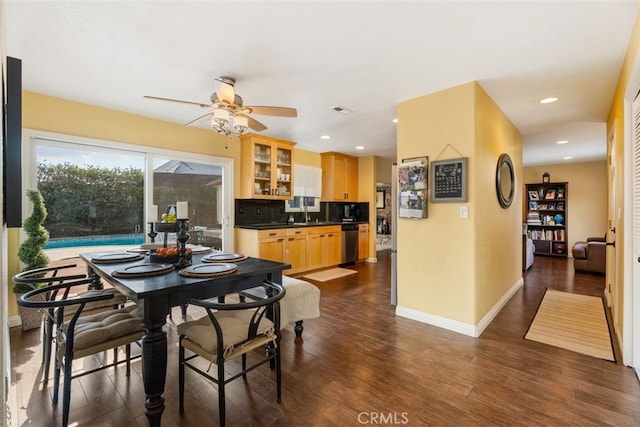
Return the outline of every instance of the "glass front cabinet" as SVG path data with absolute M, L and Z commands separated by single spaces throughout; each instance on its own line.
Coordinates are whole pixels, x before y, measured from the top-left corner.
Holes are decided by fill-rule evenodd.
M 293 153 L 294 142 L 253 134 L 241 135 L 241 197 L 254 199 L 291 200 L 293 196 L 293 184 L 294 180 L 293 173 Z

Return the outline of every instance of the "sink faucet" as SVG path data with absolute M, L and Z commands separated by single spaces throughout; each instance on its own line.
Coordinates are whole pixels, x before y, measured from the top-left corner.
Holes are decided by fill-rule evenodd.
M 309 217 L 308 214 L 308 208 L 305 204 L 304 209 L 304 214 L 305 224 L 308 224 Z

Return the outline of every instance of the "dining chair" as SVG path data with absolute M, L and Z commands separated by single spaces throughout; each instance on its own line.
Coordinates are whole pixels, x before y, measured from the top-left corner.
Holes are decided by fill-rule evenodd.
M 73 288 L 91 283 L 92 279 L 80 279 L 36 289 L 21 295 L 18 299 L 18 304 L 25 307 L 37 308 L 50 313 L 55 310 L 55 321 L 58 326 L 56 332 L 54 384 L 52 403 L 57 405 L 59 393 L 60 374 L 63 370 L 63 401 L 62 422 L 63 426 L 68 426 L 71 391 L 71 381 L 76 378 L 126 362 L 126 375 L 130 376 L 131 344 L 140 340 L 144 334 L 142 322 L 136 305 L 132 304 L 121 308 L 116 308 L 90 315 L 83 315 L 86 308 L 91 304 L 100 302 L 113 301 L 116 297 L 113 293 L 101 292 L 88 292 L 84 294 L 71 294 Z M 71 366 L 74 360 L 106 351 L 114 348 L 114 362 L 74 374 Z M 125 346 L 126 359 L 118 361 L 117 348 Z
M 283 286 L 266 280 L 262 285 L 266 290 L 264 298 L 247 299 L 243 302 L 233 302 L 228 296 L 217 301 L 192 299 L 188 304 L 203 307 L 206 311 L 206 315 L 197 320 L 185 322 L 177 326 L 179 337 L 179 412 L 184 414 L 184 400 L 185 366 L 215 383 L 218 389 L 219 418 L 221 427 L 225 425 L 225 385 L 241 376 L 245 379 L 248 372 L 268 362 L 275 366 L 276 380 L 277 402 L 281 403 L 281 368 L 279 343 L 280 337 L 280 314 L 279 303 L 286 293 Z M 217 366 L 217 375 L 214 377 L 193 362 L 198 356 Z M 225 363 L 240 356 L 242 361 L 240 370 L 235 369 L 233 375 L 225 377 Z M 264 352 L 256 362 L 255 358 L 257 348 L 264 348 Z M 252 365 L 247 366 L 247 355 L 251 352 Z M 185 350 L 189 350 L 192 354 L 187 357 Z
M 33 269 L 24 271 L 13 276 L 12 281 L 17 285 L 27 285 L 28 288 L 33 289 L 46 286 L 58 285 L 70 281 L 87 278 L 86 274 L 66 274 L 71 269 L 77 267 L 77 264 L 72 263 Z M 44 313 L 44 325 L 42 333 L 42 340 L 43 348 L 42 360 L 44 364 L 43 382 L 47 384 L 49 375 L 52 344 L 54 337 L 55 309 L 51 308 Z M 80 290 L 81 294 L 90 294 L 105 293 L 114 295 L 111 299 L 95 301 L 86 306 L 83 315 L 88 315 L 107 310 L 124 305 L 126 301 L 126 297 L 113 288 L 99 290 Z M 67 313 L 66 318 L 71 317 Z M 88 287 L 83 285 L 83 289 Z

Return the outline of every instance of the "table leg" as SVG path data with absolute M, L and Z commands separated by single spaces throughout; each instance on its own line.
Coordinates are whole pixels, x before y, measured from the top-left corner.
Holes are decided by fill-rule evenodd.
M 91 283 L 86 287 L 90 290 L 99 290 L 103 289 L 103 284 L 101 279 L 99 275 L 95 273 L 95 272 L 88 264 L 87 266 L 87 275 L 90 279 L 91 277 Z
M 140 308 L 146 334 L 142 340 L 142 361 L 144 386 L 146 398 L 145 405 L 146 410 L 145 414 L 149 421 L 149 426 L 160 426 L 162 414 L 165 407 L 163 394 L 165 385 L 167 366 L 167 339 L 166 334 L 162 329 L 169 311 L 167 298 L 159 298 L 144 299 L 138 302 Z

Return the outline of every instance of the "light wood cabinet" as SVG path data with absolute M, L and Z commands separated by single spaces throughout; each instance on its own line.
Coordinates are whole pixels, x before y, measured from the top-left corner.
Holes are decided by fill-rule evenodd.
M 341 261 L 341 226 L 325 226 L 323 227 L 311 227 L 308 229 L 307 246 L 307 255 L 308 269 L 310 270 L 339 264 Z
M 358 201 L 358 158 L 356 157 L 334 152 L 321 153 L 321 166 L 323 171 L 322 184 L 322 193 L 321 200 L 326 201 Z
M 287 229 L 286 234 L 284 248 L 284 262 L 292 265 L 292 268 L 284 272 L 288 274 L 291 274 L 307 270 L 307 230 L 303 228 L 294 228 L 292 229 Z
M 257 234 L 259 240 L 258 247 L 258 253 L 260 258 L 267 259 L 279 262 L 284 262 L 284 256 L 285 240 L 286 238 L 284 230 L 263 230 Z
M 290 264 L 292 269 L 284 270 L 284 274 L 293 274 L 336 265 L 341 262 L 341 226 L 317 226 L 262 230 L 256 230 L 240 228 L 236 229 L 236 251 L 246 255 Z
M 362 260 L 368 258 L 369 254 L 369 224 L 359 224 L 358 247 L 358 260 Z
M 241 142 L 241 198 L 288 200 L 293 198 L 293 180 L 294 148 L 295 143 L 275 138 L 252 134 L 245 134 L 240 136 Z

